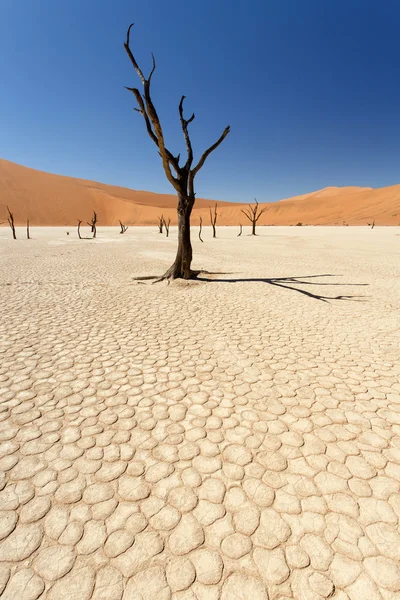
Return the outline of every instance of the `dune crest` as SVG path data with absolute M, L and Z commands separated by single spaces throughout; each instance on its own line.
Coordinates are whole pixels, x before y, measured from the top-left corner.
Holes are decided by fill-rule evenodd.
M 159 214 L 171 219 L 171 224 L 176 226 L 176 195 L 132 190 L 127 188 L 41 172 L 0 158 L 0 222 L 6 221 L 6 205 L 11 207 L 17 225 L 23 225 L 28 217 L 32 226 L 59 226 L 74 225 L 79 220 L 88 221 L 94 209 L 99 215 L 99 225 L 107 226 L 118 225 L 120 219 L 126 224 L 145 225 L 157 225 Z M 365 225 L 375 220 L 378 225 L 400 225 L 400 185 L 376 189 L 352 186 L 344 187 L 329 187 L 310 193 L 268 204 L 268 209 L 260 219 L 259 225 L 340 225 L 344 223 L 352 225 Z M 243 204 L 218 201 L 218 225 L 249 225 L 241 211 L 247 202 L 245 198 Z M 195 225 L 202 215 L 204 225 L 209 223 L 209 208 L 216 201 L 198 198 L 193 213 L 192 221 Z

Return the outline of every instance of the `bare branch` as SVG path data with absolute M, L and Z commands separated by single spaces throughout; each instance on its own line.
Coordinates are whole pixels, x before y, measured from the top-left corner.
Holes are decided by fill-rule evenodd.
M 143 72 L 139 66 L 130 48 L 130 34 L 133 24 L 131 24 L 128 29 L 124 47 L 144 87 L 144 103 L 140 92 L 134 88 L 128 88 L 134 93 L 143 116 L 145 118 L 147 130 L 151 138 L 158 146 L 164 170 L 167 178 L 177 191 L 179 191 L 179 181 L 173 176 L 170 166 L 172 166 L 178 175 L 179 172 L 179 166 L 171 152 L 169 152 L 165 145 L 161 124 L 156 110 L 151 98 L 150 89 L 151 78 L 155 70 L 156 66 L 154 55 L 152 55 L 153 65 L 151 72 L 148 79 L 144 77 Z
M 219 139 L 210 147 L 204 152 L 195 168 L 191 172 L 193 179 L 204 164 L 209 155 L 218 147 L 229 133 L 230 131 L 230 126 L 228 125 L 223 132 Z
M 136 61 L 131 51 L 130 46 L 130 35 L 131 29 L 134 25 L 134 23 L 133 23 L 129 25 L 127 32 L 126 40 L 124 44 L 125 49 L 143 85 L 144 85 L 146 81 L 142 71 Z
M 181 125 L 185 140 L 187 152 L 187 159 L 185 167 L 186 169 L 190 169 L 191 165 L 193 161 L 193 152 L 190 138 L 188 130 L 188 125 L 193 121 L 195 117 L 194 112 L 188 121 L 184 119 L 183 112 L 183 103 L 186 97 L 183 95 L 179 104 L 179 112 Z
M 249 210 L 247 209 L 241 209 L 241 211 L 251 222 L 253 221 L 253 217 Z

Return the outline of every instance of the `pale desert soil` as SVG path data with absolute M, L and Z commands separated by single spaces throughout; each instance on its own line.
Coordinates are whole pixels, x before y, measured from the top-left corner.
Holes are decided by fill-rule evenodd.
M 161 274 L 174 259 L 176 230 L 168 240 L 153 228 L 130 228 L 124 236 L 100 226 L 98 241 L 78 241 L 74 228 L 32 229 L 33 240 L 11 241 L 9 229 L 0 229 L 0 561 L 0 593 L 3 600 L 122 600 L 241 600 L 280 599 L 393 600 L 400 595 L 400 232 L 398 228 L 259 228 L 260 237 L 236 236 L 237 228 L 219 228 L 216 241 L 205 228 L 203 245 L 194 230 L 194 266 L 223 274 L 207 275 L 208 283 L 142 285 L 131 280 L 136 275 Z

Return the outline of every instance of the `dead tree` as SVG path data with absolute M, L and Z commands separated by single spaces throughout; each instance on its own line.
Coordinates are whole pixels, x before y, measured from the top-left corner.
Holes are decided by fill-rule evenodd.
M 241 236 L 242 234 L 242 226 L 243 225 L 239 224 L 240 229 L 239 233 L 237 237 Z
M 119 221 L 121 229 L 120 234 L 123 234 L 127 231 L 128 227 L 129 226 L 125 226 L 121 221 Z
M 211 207 L 209 207 L 210 217 L 211 223 L 213 230 L 213 238 L 216 238 L 216 232 L 217 212 L 217 203 L 215 203 L 214 211 L 213 213 Z
M 9 225 L 12 231 L 14 241 L 15 240 L 17 239 L 16 234 L 14 222 L 14 217 L 10 210 L 8 206 L 7 205 L 7 210 L 9 215 L 8 220 Z
M 80 220 L 78 220 L 78 225 L 77 230 L 79 239 L 83 239 L 81 238 L 80 229 L 82 221 Z
M 200 215 L 199 228 L 199 235 L 198 233 L 200 241 L 203 242 L 203 240 L 201 236 L 202 228 L 202 218 Z
M 179 105 L 179 113 L 181 126 L 186 147 L 186 162 L 180 166 L 180 154 L 175 156 L 166 146 L 162 126 L 151 96 L 151 82 L 156 66 L 154 55 L 152 55 L 152 68 L 148 77 L 145 77 L 130 48 L 130 34 L 133 23 L 128 28 L 124 46 L 130 60 L 143 86 L 143 94 L 136 88 L 127 88 L 135 97 L 138 106 L 135 110 L 143 116 L 148 134 L 158 150 L 166 177 L 177 193 L 178 199 L 177 207 L 178 219 L 178 246 L 177 253 L 174 263 L 159 280 L 180 278 L 189 279 L 197 276 L 191 269 L 192 255 L 192 249 L 190 233 L 190 219 L 195 200 L 195 190 L 194 181 L 197 174 L 203 166 L 209 156 L 222 142 L 231 130 L 228 125 L 217 141 L 208 148 L 201 156 L 197 164 L 193 167 L 194 156 L 188 126 L 195 118 L 194 113 L 189 119 L 185 119 L 183 112 L 183 103 L 186 96 L 182 96 Z
M 259 209 L 259 203 L 255 198 L 255 205 L 253 206 L 249 204 L 247 209 L 241 210 L 241 211 L 252 224 L 252 235 L 256 235 L 255 231 L 257 222 L 261 216 L 267 209 L 267 207 L 262 208 L 264 209 Z
M 27 225 L 26 229 L 27 235 L 27 239 L 31 239 L 30 236 L 29 220 L 28 218 L 27 221 Z
M 372 230 L 375 226 L 375 219 L 372 224 L 371 228 Z
M 97 222 L 98 219 L 97 214 L 94 210 L 93 212 L 93 216 L 90 222 L 87 222 L 87 224 L 91 227 L 91 231 L 93 234 L 93 238 L 96 238 L 97 230 L 96 226 Z
M 165 229 L 166 233 L 166 237 L 169 237 L 169 231 L 171 219 L 172 218 L 168 218 L 168 222 L 164 219 L 163 218 L 163 222 Z
M 161 234 L 163 233 L 164 219 L 163 215 L 160 216 L 162 217 L 158 217 L 159 221 L 158 228 L 159 226 L 159 233 Z

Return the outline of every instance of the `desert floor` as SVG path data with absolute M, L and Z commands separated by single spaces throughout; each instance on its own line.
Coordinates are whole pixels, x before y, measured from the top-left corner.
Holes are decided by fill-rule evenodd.
M 259 227 L 259 237 L 237 236 L 238 228 L 219 228 L 216 241 L 205 227 L 201 244 L 194 227 L 194 267 L 213 272 L 198 282 L 150 285 L 133 282 L 133 276 L 163 273 L 175 257 L 176 228 L 167 239 L 154 228 L 130 228 L 125 235 L 100 225 L 97 240 L 77 240 L 75 227 L 32 229 L 33 239 L 11 240 L 9 228 L 0 228 L 0 548 L 0 593 L 2 600 L 169 600 L 246 600 L 277 599 L 394 600 L 400 593 L 400 228 Z

